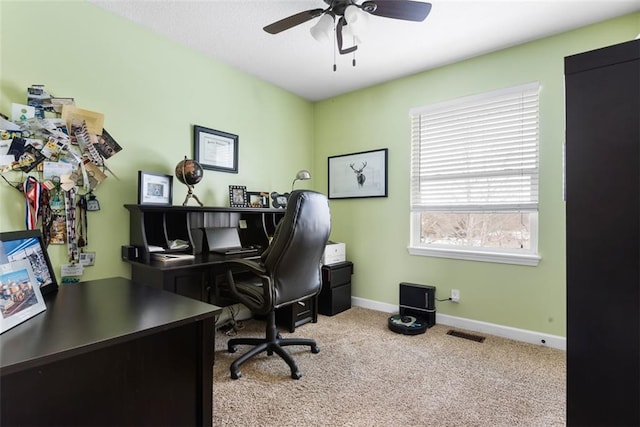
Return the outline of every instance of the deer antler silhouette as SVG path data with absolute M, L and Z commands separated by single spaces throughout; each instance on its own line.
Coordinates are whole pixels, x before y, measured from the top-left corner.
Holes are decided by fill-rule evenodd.
M 351 169 L 356 173 L 356 177 L 358 185 L 361 187 L 363 186 L 366 180 L 366 177 L 362 172 L 365 168 L 367 165 L 367 161 L 363 162 L 362 167 L 359 169 L 354 168 L 354 163 L 350 164 Z

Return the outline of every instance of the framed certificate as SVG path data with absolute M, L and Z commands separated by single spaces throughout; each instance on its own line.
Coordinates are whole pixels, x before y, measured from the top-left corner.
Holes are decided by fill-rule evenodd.
M 196 125 L 194 128 L 194 158 L 204 169 L 214 170 L 232 173 L 238 173 L 238 149 L 239 137 L 236 135 Z

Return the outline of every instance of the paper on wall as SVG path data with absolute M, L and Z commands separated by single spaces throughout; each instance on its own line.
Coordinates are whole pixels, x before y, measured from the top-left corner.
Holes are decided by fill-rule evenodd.
M 35 107 L 22 104 L 12 103 L 12 121 L 17 122 L 26 120 L 30 118 L 35 118 Z

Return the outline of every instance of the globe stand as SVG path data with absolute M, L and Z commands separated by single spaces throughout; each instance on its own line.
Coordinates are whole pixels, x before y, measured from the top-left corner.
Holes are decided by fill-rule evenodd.
M 175 174 L 179 181 L 188 187 L 188 191 L 182 206 L 187 206 L 188 200 L 193 198 L 202 208 L 203 204 L 193 192 L 194 185 L 201 181 L 203 174 L 203 170 L 199 163 L 193 160 L 189 159 L 185 155 L 184 159 L 177 164 L 175 170 Z
M 192 185 L 188 185 L 188 191 L 184 201 L 182 205 L 184 206 L 187 205 L 188 202 L 190 198 L 192 198 L 201 206 L 203 206 L 203 204 L 193 192 L 193 187 Z

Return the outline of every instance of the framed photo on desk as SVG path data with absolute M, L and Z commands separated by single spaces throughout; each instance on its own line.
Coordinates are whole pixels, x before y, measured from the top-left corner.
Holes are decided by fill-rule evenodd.
M 138 171 L 138 204 L 171 205 L 172 203 L 172 180 L 174 178 L 170 175 L 160 174 L 142 171 Z
M 12 328 L 47 309 L 41 293 L 39 284 L 28 260 L 23 259 L 5 264 L 0 264 L 0 307 L 0 334 Z
M 230 207 L 247 207 L 247 195 L 246 186 L 230 185 L 229 188 L 229 193 Z
M 38 228 L 33 230 L 25 230 L 0 233 L 0 264 L 5 264 L 26 259 L 30 262 L 32 271 L 33 271 L 38 282 L 42 294 L 47 294 L 58 290 L 58 283 L 48 255 L 42 233 Z
M 256 208 L 269 208 L 269 192 L 247 192 L 247 207 Z

